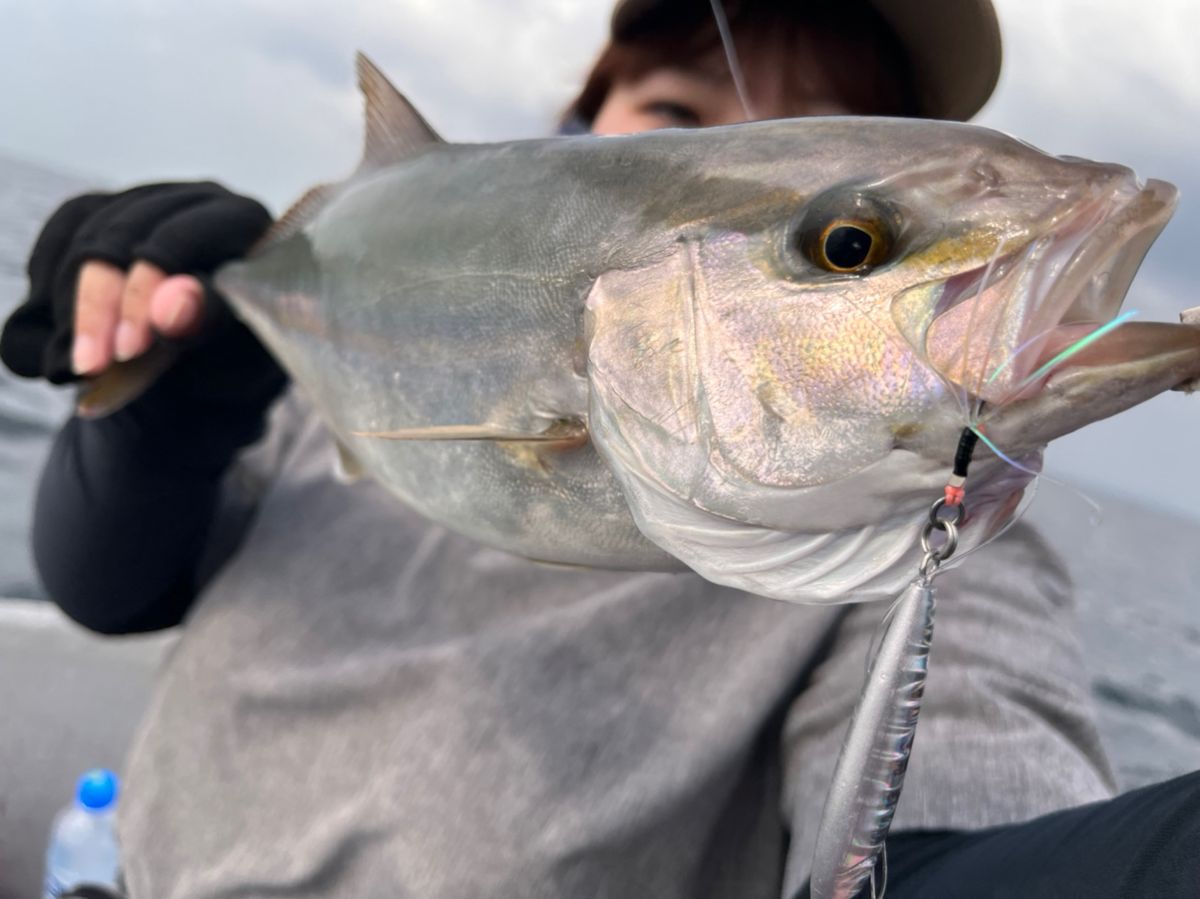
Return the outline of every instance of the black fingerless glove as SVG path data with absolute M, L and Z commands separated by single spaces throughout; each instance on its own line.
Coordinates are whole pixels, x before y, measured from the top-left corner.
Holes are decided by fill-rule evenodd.
M 224 262 L 242 256 L 272 223 L 264 206 L 211 182 L 143 185 L 117 194 L 85 194 L 66 203 L 47 221 L 28 262 L 29 295 L 8 319 L 0 336 L 0 360 L 16 374 L 59 384 L 78 380 L 71 367 L 75 297 L 79 269 L 87 260 L 102 260 L 125 270 L 136 260 L 148 261 L 170 274 L 198 275 L 205 286 L 204 323 L 197 338 L 187 340 L 187 350 L 176 367 L 185 371 L 167 375 L 170 380 L 187 382 L 189 392 L 260 401 L 264 391 L 276 396 L 287 378 L 248 330 L 238 323 L 206 277 Z

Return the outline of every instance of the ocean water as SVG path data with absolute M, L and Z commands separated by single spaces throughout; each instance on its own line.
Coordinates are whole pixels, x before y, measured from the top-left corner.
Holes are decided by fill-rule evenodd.
M 69 393 L 37 382 L 18 379 L 0 365 L 0 498 L 0 596 L 37 597 L 42 593 L 33 572 L 28 543 L 29 514 L 36 482 L 50 437 L 69 409 Z M 26 286 L 24 266 L 41 222 L 65 199 L 90 187 L 85 181 L 0 156 L 0 318 L 22 301 Z
M 1101 522 L 1093 523 L 1091 510 L 1070 490 L 1046 484 L 1029 513 L 1070 566 L 1076 586 L 1079 625 L 1100 727 L 1122 787 L 1129 788 L 1200 768 L 1200 521 L 1098 491 L 1087 491 L 1104 508 Z M 0 591 L 0 597 L 41 597 L 28 549 L 29 518 L 37 477 L 50 437 L 69 409 L 70 392 L 16 379 L 0 368 Z M 41 222 L 62 200 L 89 187 L 84 181 L 0 156 L 0 318 L 21 301 L 25 288 L 23 265 Z M 936 677 L 937 640 L 935 635 L 930 677 Z M 952 595 L 943 595 L 942 603 L 954 602 Z

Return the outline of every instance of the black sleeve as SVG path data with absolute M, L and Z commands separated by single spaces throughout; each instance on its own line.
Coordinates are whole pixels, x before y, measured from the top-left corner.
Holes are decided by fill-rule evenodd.
M 285 374 L 212 286 L 210 275 L 223 262 L 243 255 L 271 223 L 269 212 L 260 204 L 211 182 L 142 185 L 116 194 L 89 194 L 67 202 L 47 221 L 28 262 L 29 292 L 0 331 L 0 360 L 17 374 L 62 383 L 79 380 L 70 367 L 79 268 L 89 260 L 103 260 L 124 269 L 139 259 L 152 262 L 168 273 L 198 276 L 206 294 L 199 333 L 174 342 L 178 354 L 169 368 L 144 395 L 107 419 L 89 421 L 71 419 L 56 439 L 39 487 L 33 526 L 34 559 L 50 596 L 74 619 L 101 632 L 118 633 L 166 628 L 180 621 L 204 580 L 205 551 L 226 472 L 238 451 L 262 433 L 266 410 L 287 384 Z
M 38 488 L 32 532 L 34 559 L 49 596 L 72 618 L 92 630 L 112 634 L 157 630 L 179 624 L 210 571 L 201 568 L 225 474 L 239 451 L 262 434 L 267 407 L 283 387 L 282 375 L 240 403 L 182 400 L 179 382 L 190 372 L 175 369 L 133 404 L 106 418 L 91 421 L 72 417 L 56 437 Z

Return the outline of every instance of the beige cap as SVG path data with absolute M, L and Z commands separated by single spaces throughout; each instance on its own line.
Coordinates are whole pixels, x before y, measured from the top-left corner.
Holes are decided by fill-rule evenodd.
M 979 111 L 995 88 L 1001 68 L 1001 39 L 996 13 L 990 0 L 867 0 L 894 31 L 911 64 L 920 115 L 931 118 L 967 120 Z M 675 22 L 684 27 L 696 23 L 700 16 L 711 15 L 710 0 L 619 0 L 613 14 L 611 30 L 614 39 L 625 39 L 647 30 L 656 30 Z M 799 4 L 805 0 L 779 0 Z

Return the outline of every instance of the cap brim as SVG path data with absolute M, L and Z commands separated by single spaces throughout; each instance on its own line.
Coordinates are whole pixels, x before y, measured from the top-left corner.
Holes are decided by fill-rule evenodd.
M 1000 27 L 991 0 L 870 0 L 880 14 L 892 27 L 911 61 L 920 114 L 931 118 L 968 120 L 980 110 L 992 94 L 998 81 L 1002 60 Z

